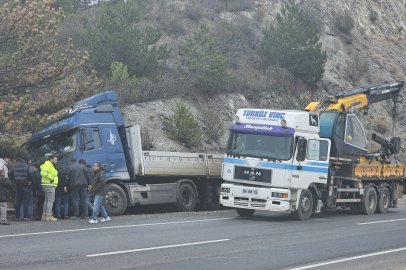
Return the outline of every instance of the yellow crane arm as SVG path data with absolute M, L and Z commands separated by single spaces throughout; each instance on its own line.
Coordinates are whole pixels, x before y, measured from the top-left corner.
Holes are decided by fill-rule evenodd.
M 365 87 L 346 92 L 330 97 L 323 101 L 317 102 L 311 102 L 304 110 L 312 112 L 331 111 L 335 111 L 348 112 L 351 108 L 358 109 L 367 108 L 370 104 L 385 100 L 391 99 L 396 97 L 399 93 L 403 87 L 404 81 L 400 81 L 391 84 L 386 82 Z

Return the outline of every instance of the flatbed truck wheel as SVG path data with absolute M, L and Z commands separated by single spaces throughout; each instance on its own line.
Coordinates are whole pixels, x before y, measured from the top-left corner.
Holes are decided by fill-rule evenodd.
M 388 212 L 390 205 L 390 193 L 388 188 L 387 187 L 383 187 L 381 192 L 381 196 L 380 200 L 378 200 L 377 208 L 376 209 L 376 213 L 381 213 L 383 214 Z
M 115 184 L 107 184 L 105 187 L 105 194 L 104 199 L 102 203 L 108 215 L 115 216 L 122 215 L 125 211 L 127 207 L 127 198 L 126 194 L 123 189 L 119 186 Z
M 174 205 L 177 211 L 185 212 L 189 212 L 194 210 L 196 204 L 197 198 L 196 194 L 193 187 L 187 183 L 183 183 L 179 185 L 177 203 Z
M 364 215 L 373 215 L 377 207 L 377 193 L 375 189 L 372 185 L 369 185 L 366 189 L 364 193 L 364 201 L 360 203 L 359 202 L 358 208 L 360 213 Z
M 250 209 L 236 208 L 236 211 L 239 216 L 243 217 L 247 217 L 252 216 L 255 212 L 255 210 Z
M 313 207 L 313 198 L 310 191 L 308 190 L 303 190 L 300 196 L 298 208 L 296 211 L 291 211 L 291 213 L 294 219 L 303 221 L 309 219 L 311 215 Z

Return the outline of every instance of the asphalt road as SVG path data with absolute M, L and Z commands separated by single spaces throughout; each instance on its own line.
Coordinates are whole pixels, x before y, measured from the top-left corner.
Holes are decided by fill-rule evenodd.
M 296 269 L 406 269 L 406 206 L 401 206 L 385 215 L 377 214 L 370 216 L 353 215 L 347 210 L 315 214 L 308 221 L 293 221 L 288 213 L 257 212 L 252 218 L 241 218 L 232 210 L 213 211 L 192 213 L 180 213 L 141 215 L 130 215 L 115 217 L 108 223 L 89 224 L 84 220 L 63 220 L 55 222 L 22 222 L 0 227 L 0 269 L 132 269 L 137 268 L 150 269 Z

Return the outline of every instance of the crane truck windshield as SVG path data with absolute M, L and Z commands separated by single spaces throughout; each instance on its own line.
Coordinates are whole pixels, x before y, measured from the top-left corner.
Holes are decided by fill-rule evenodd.
M 288 160 L 292 157 L 293 149 L 293 136 L 275 136 L 266 134 L 252 134 L 242 133 L 231 131 L 226 151 L 226 154 L 238 157 L 253 157 L 269 159 L 280 160 Z
M 32 163 L 41 163 L 45 161 L 50 155 L 64 154 L 72 152 L 76 150 L 78 143 L 77 134 L 77 130 L 75 129 L 60 133 L 50 137 L 31 143 L 28 148 L 29 154 L 32 160 Z

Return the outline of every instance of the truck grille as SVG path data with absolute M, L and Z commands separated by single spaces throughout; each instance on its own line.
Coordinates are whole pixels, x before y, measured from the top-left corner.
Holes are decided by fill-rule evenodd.
M 266 206 L 266 200 L 254 199 L 250 198 L 238 197 L 234 197 L 234 205 L 237 206 L 241 206 L 246 207 L 250 206 L 254 208 L 265 208 Z
M 244 180 L 262 182 L 267 183 L 271 183 L 272 177 L 272 170 L 262 169 L 260 169 L 248 167 L 235 166 L 234 177 L 234 179 Z

